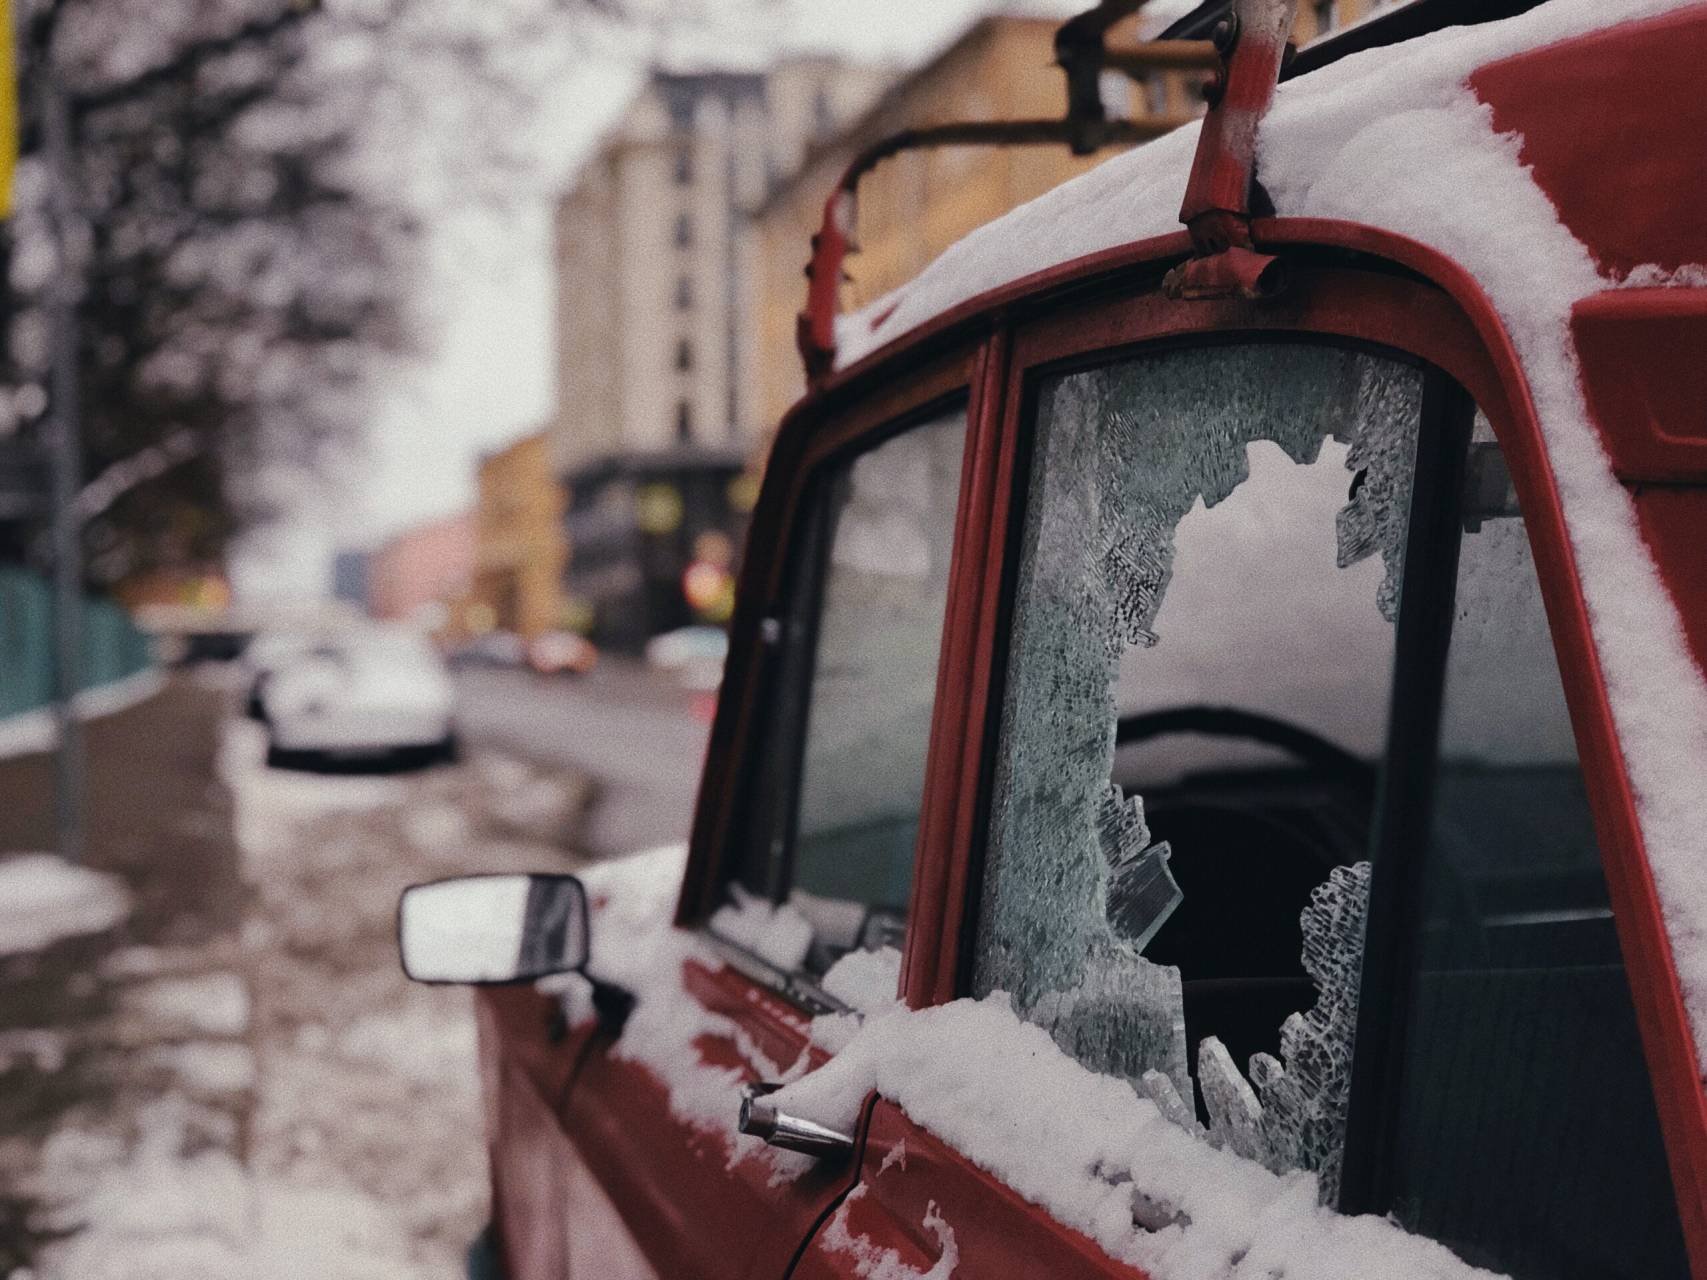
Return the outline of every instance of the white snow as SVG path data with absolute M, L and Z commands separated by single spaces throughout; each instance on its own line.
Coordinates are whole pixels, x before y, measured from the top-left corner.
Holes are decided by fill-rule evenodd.
M 115 876 L 66 863 L 54 854 L 28 853 L 0 859 L 0 956 L 39 950 L 61 939 L 101 932 L 121 922 L 130 909 L 129 893 Z
M 37 1073 L 50 1074 L 58 1072 L 64 1066 L 70 1045 L 70 1037 L 63 1031 L 30 1028 L 0 1031 L 0 1074 L 10 1070 L 16 1065 L 27 1062 Z
M 147 1051 L 146 1058 L 151 1064 L 167 1069 L 184 1085 L 193 1091 L 209 1094 L 231 1094 L 253 1089 L 256 1078 L 256 1065 L 253 1051 L 245 1044 L 226 1042 L 192 1042 L 157 1046 Z
M 1495 24 L 1446 29 L 1395 47 L 1358 54 L 1281 87 L 1260 135 L 1259 173 L 1280 214 L 1348 219 L 1392 230 L 1441 251 L 1469 270 L 1492 301 L 1518 353 L 1540 421 L 1560 494 L 1644 836 L 1699 1050 L 1707 1038 L 1707 817 L 1707 679 L 1691 659 L 1676 609 L 1641 539 L 1629 495 L 1614 477 L 1584 399 L 1568 322 L 1575 301 L 1607 288 L 1707 280 L 1707 267 L 1694 263 L 1674 272 L 1640 270 L 1621 280 L 1602 274 L 1519 159 L 1519 138 L 1495 134 L 1490 111 L 1471 91 L 1466 78 L 1478 67 L 1525 50 L 1680 7 L 1686 0 L 1556 0 Z M 1178 229 L 1178 210 L 1198 130 L 1196 124 L 1112 160 L 965 237 L 903 289 L 838 322 L 839 359 L 848 364 L 959 303 L 1033 272 L 1087 254 Z
M 247 986 L 237 974 L 229 972 L 211 972 L 192 976 L 159 979 L 133 987 L 124 994 L 124 1002 L 150 1023 L 178 1024 L 200 1034 L 218 1036 L 241 1036 L 249 1026 L 250 1004 Z
M 49 1226 L 82 1229 L 45 1249 L 38 1262 L 39 1275 L 90 1280 L 291 1280 L 312 1275 L 344 1280 L 393 1280 L 418 1274 L 406 1237 L 379 1203 L 352 1186 L 303 1186 L 268 1176 L 253 1177 L 233 1156 L 199 1142 L 197 1129 L 203 1118 L 180 1098 L 170 1098 L 151 1105 L 139 1115 L 140 1141 L 128 1159 L 116 1136 L 94 1129 L 68 1128 L 53 1135 L 43 1149 L 41 1170 L 28 1190 L 55 1208 Z
M 735 901 L 715 911 L 709 925 L 715 933 L 747 949 L 778 969 L 788 972 L 798 969 L 805 958 L 813 940 L 813 928 L 803 915 L 790 904 L 773 904 L 735 885 L 731 888 Z
M 1142 1267 L 1160 1280 L 1264 1280 L 1275 1275 L 1309 1276 L 1313 1280 L 1368 1280 L 1372 1276 L 1404 1276 L 1408 1280 L 1468 1280 L 1492 1274 L 1466 1265 L 1443 1247 L 1376 1217 L 1348 1218 L 1318 1206 L 1313 1174 L 1279 1175 L 1204 1142 L 1171 1123 L 1124 1081 L 1092 1073 L 1064 1054 L 1046 1032 L 1018 1018 L 1002 995 L 919 1010 L 899 1008 L 869 1016 L 849 1044 L 824 1066 L 773 1095 L 777 1107 L 839 1128 L 851 1126 L 871 1089 L 896 1102 L 917 1122 L 1061 1221 L 1089 1236 L 1114 1257 Z M 1149 1232 L 1133 1224 L 1134 1195 L 1144 1196 L 1174 1224 Z M 953 1234 L 939 1234 L 949 1258 Z
M 130 676 L 82 691 L 73 698 L 73 715 L 80 721 L 94 720 L 119 712 L 151 698 L 164 687 L 165 678 L 158 669 L 148 668 Z M 45 752 L 53 749 L 58 740 L 52 707 L 44 707 L 0 719 L 0 758 Z
M 895 1005 L 898 995 L 902 954 L 895 947 L 884 947 L 876 951 L 858 950 L 850 951 L 837 960 L 824 975 L 822 986 L 828 994 L 859 1013 L 872 1013 Z
M 288 853 L 294 846 L 298 825 L 324 814 L 372 810 L 402 803 L 410 793 L 408 779 L 402 777 L 306 774 L 266 767 L 267 732 L 264 727 L 249 721 L 227 721 L 221 740 L 219 773 L 233 795 L 235 832 L 239 846 L 252 869 L 279 853 Z

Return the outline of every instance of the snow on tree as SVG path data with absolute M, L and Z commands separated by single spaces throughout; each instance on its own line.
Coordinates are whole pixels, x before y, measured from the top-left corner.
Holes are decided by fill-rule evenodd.
M 41 429 L 52 337 L 45 301 L 60 258 L 43 137 L 42 72 L 50 67 L 69 119 L 71 226 L 63 241 L 75 284 L 86 483 L 81 499 L 91 579 L 105 583 L 148 567 L 216 556 L 235 527 L 268 515 L 268 489 L 256 476 L 334 462 L 363 425 L 373 379 L 415 346 L 423 322 L 411 287 L 421 272 L 423 230 L 462 203 L 504 201 L 528 189 L 530 120 L 551 80 L 572 70 L 584 22 L 614 12 L 616 0 L 67 0 L 29 0 L 16 6 L 22 134 L 14 216 L 5 231 L 0 372 L 0 434 Z

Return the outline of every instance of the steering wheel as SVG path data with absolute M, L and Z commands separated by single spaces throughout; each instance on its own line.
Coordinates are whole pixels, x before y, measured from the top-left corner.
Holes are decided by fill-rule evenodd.
M 1186 704 L 1122 717 L 1117 721 L 1115 741 L 1117 748 L 1174 733 L 1193 733 L 1216 737 L 1247 739 L 1281 749 L 1300 761 L 1361 790 L 1373 790 L 1376 780 L 1376 767 L 1311 730 L 1267 714 L 1207 704 Z

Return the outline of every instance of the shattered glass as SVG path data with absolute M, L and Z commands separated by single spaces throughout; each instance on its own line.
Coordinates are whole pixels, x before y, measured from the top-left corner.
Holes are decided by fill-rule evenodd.
M 1291 1015 L 1280 1027 L 1281 1061 L 1260 1052 L 1251 1059 L 1251 1079 L 1262 1106 L 1263 1161 L 1278 1170 L 1307 1169 L 1317 1173 L 1323 1203 L 1337 1202 L 1349 1094 L 1371 866 L 1367 861 L 1335 869 L 1316 891 L 1301 918 L 1304 966 L 1319 993 L 1312 1009 Z
M 1007 991 L 1020 1011 L 1090 1069 L 1129 1079 L 1175 1121 L 1196 1131 L 1195 1094 L 1201 1089 L 1212 1140 L 1276 1167 L 1310 1168 L 1334 1178 L 1344 1111 L 1342 1058 L 1348 1063 L 1361 944 L 1358 873 L 1338 870 L 1305 914 L 1306 965 L 1321 994 L 1315 1009 L 1289 1020 L 1281 1036 L 1281 1062 L 1262 1054 L 1248 1081 L 1219 1041 L 1205 1040 L 1195 1086 L 1186 1069 L 1182 975 L 1141 954 L 1182 900 L 1169 860 L 1189 853 L 1151 840 L 1141 799 L 1110 783 L 1116 723 L 1115 682 L 1128 649 L 1214 644 L 1221 638 L 1157 629 L 1157 618 L 1175 572 L 1175 530 L 1193 508 L 1215 508 L 1251 475 L 1251 446 L 1268 441 L 1301 468 L 1316 463 L 1327 440 L 1335 441 L 1346 470 L 1344 504 L 1321 534 L 1324 573 L 1379 555 L 1383 582 L 1366 607 L 1392 621 L 1400 576 L 1422 383 L 1418 371 L 1356 352 L 1320 346 L 1274 344 L 1175 351 L 1056 378 L 1039 395 L 1027 522 L 1021 548 L 974 978 L 974 992 Z

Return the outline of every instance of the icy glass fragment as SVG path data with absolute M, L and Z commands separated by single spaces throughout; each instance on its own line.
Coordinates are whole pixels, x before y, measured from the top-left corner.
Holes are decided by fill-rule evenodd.
M 1181 1095 L 1171 1079 L 1160 1071 L 1152 1069 L 1144 1072 L 1139 1082 L 1140 1091 L 1153 1101 L 1166 1119 L 1193 1134 L 1201 1133 L 1202 1129 L 1191 1106 Z
M 1251 1080 L 1262 1103 L 1261 1127 L 1267 1153 L 1266 1162 L 1276 1169 L 1305 1169 L 1317 1172 L 1322 1203 L 1337 1203 L 1356 1025 L 1371 863 L 1336 868 L 1315 891 L 1301 917 L 1304 966 L 1318 992 L 1312 1009 L 1291 1015 L 1280 1027 L 1281 1061 L 1260 1053 L 1251 1060 Z
M 1210 1118 L 1209 1141 L 1250 1159 L 1268 1162 L 1270 1153 L 1262 1127 L 1263 1112 L 1257 1097 L 1220 1040 L 1209 1035 L 1199 1045 L 1197 1082 Z
M 1099 842 L 1108 864 L 1107 918 L 1116 936 L 1140 953 L 1184 897 L 1168 868 L 1169 847 L 1165 842 L 1152 846 L 1140 796 L 1124 797 L 1119 787 L 1111 783 L 1105 791 L 1098 818 Z

